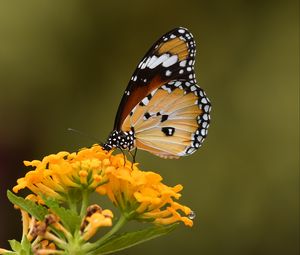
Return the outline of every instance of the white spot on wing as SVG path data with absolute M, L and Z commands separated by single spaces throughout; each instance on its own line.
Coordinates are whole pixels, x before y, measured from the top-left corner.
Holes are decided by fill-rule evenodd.
M 206 98 L 203 97 L 201 100 L 201 101 L 203 104 L 207 104 L 209 102 L 207 102 Z
M 176 63 L 178 59 L 178 56 L 176 55 L 174 55 L 172 56 L 163 62 L 162 64 L 164 67 L 168 67 Z
M 143 61 L 143 63 L 140 68 L 143 69 L 147 66 L 151 58 L 149 58 L 151 57 L 147 58 L 147 60 Z
M 158 58 L 150 65 L 149 66 L 150 69 L 153 69 L 159 65 L 167 59 L 169 58 L 169 54 L 164 54 L 162 55 Z
M 151 59 L 148 63 L 148 67 L 152 65 L 157 59 L 157 58 L 154 54 L 151 58 Z
M 150 102 L 149 101 L 147 97 L 145 97 L 142 101 L 143 104 L 146 105 Z
M 173 73 L 169 70 L 167 70 L 165 73 L 166 76 L 169 76 Z
M 180 67 L 185 67 L 186 66 L 186 62 L 188 61 L 184 60 L 179 63 Z
M 171 89 L 164 85 L 162 86 L 161 87 L 161 88 L 169 93 L 173 92 L 172 91 Z
M 209 115 L 205 114 L 204 113 L 203 118 L 206 122 L 208 120 L 208 116 Z
M 191 92 L 192 91 L 195 91 L 196 90 L 196 86 L 194 85 L 190 87 Z

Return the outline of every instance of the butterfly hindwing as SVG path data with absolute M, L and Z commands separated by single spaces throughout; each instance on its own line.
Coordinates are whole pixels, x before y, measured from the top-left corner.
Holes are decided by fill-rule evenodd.
M 123 123 L 122 129 L 134 128 L 135 132 L 136 146 L 141 149 L 145 150 L 164 158 L 174 158 L 191 154 L 200 147 L 207 134 L 207 129 L 209 125 L 210 117 L 209 118 L 210 104 L 202 89 L 195 84 L 196 90 L 192 91 L 183 86 L 179 87 L 173 85 L 178 81 L 173 81 L 154 91 L 151 99 L 147 105 L 137 105 Z
M 178 79 L 192 80 L 195 78 L 193 70 L 194 60 L 196 50 L 195 49 L 195 42 L 190 32 L 184 28 L 176 28 L 167 33 L 163 36 L 153 45 L 142 59 L 131 78 L 122 99 L 118 109 L 115 121 L 114 128 L 116 130 L 120 129 L 125 119 L 134 107 L 143 100 L 147 101 L 147 96 L 152 94 L 151 92 L 172 80 Z

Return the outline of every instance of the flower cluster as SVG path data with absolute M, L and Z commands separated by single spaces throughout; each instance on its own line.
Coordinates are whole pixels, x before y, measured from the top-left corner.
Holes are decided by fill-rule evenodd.
M 193 213 L 190 208 L 178 203 L 183 186 L 179 185 L 170 187 L 162 183 L 162 178 L 159 174 L 149 171 L 143 171 L 138 168 L 138 164 L 128 161 L 123 154 L 113 154 L 104 150 L 99 145 L 95 145 L 90 148 L 85 148 L 75 153 L 61 152 L 47 156 L 41 160 L 25 161 L 24 165 L 34 168 L 23 177 L 17 180 L 17 185 L 12 189 L 16 193 L 26 188 L 33 192 L 25 198 L 37 206 L 46 215 L 37 220 L 35 216 L 36 210 L 30 211 L 34 206 L 30 205 L 26 207 L 27 203 L 14 200 L 21 210 L 23 221 L 23 238 L 32 243 L 32 250 L 37 254 L 49 254 L 60 253 L 64 251 L 74 254 L 77 252 L 67 247 L 80 247 L 81 251 L 88 252 L 95 251 L 113 237 L 127 221 L 135 220 L 153 223 L 158 226 L 167 226 L 181 221 L 187 226 L 193 226 Z M 99 197 L 107 196 L 119 211 L 119 222 L 113 223 L 114 214 L 111 210 L 103 209 L 98 205 L 89 205 L 89 198 L 91 194 L 96 192 Z M 89 243 L 101 227 L 112 227 L 104 236 L 94 243 Z M 1 255 L 5 250 L 0 250 Z M 60 208 L 66 206 L 65 210 Z M 47 214 L 42 210 L 46 210 Z M 69 212 L 70 216 L 66 216 Z
M 44 157 L 42 161 L 37 160 L 29 161 L 24 161 L 25 166 L 31 166 L 35 169 L 27 173 L 24 177 L 17 180 L 17 185 L 12 189 L 16 193 L 22 189 L 27 188 L 37 195 L 43 194 L 47 196 L 52 197 L 61 201 L 65 201 L 70 190 L 75 189 L 84 189 L 93 191 L 93 190 L 107 181 L 105 177 L 105 170 L 108 165 L 110 165 L 109 160 L 112 154 L 102 150 L 101 146 L 94 146 L 88 149 L 83 149 L 77 153 L 61 152 Z
M 25 161 L 24 164 L 35 168 L 33 171 L 29 171 L 23 178 L 18 179 L 17 184 L 12 190 L 16 192 L 27 187 L 29 189 L 38 196 L 42 194 L 65 202 L 71 190 L 76 189 L 92 191 L 96 190 L 100 195 L 107 195 L 112 202 L 125 214 L 129 217 L 141 220 L 152 220 L 156 223 L 163 224 L 170 224 L 179 221 L 183 221 L 187 226 L 192 226 L 193 222 L 186 216 L 191 213 L 191 209 L 174 201 L 180 198 L 181 185 L 170 187 L 162 183 L 162 178 L 158 173 L 142 171 L 136 165 L 125 159 L 123 154 L 113 155 L 105 151 L 98 144 L 90 148 L 83 149 L 77 153 L 62 152 L 44 157 L 42 161 L 35 160 L 30 162 Z M 184 214 L 185 216 L 181 216 L 180 212 Z
M 181 215 L 179 211 L 185 215 L 189 215 L 192 213 L 191 209 L 174 201 L 174 199 L 179 199 L 181 195 L 178 193 L 184 188 L 180 185 L 176 185 L 175 187 L 169 187 L 162 183 L 162 178 L 159 174 L 152 172 L 147 172 L 139 170 L 135 164 L 132 169 L 128 167 L 118 166 L 119 167 L 111 166 L 106 169 L 106 176 L 109 181 L 95 190 L 102 195 L 106 194 L 115 205 L 129 218 L 134 218 L 139 220 L 152 221 L 159 224 L 170 224 L 179 221 L 183 222 L 188 226 L 193 226 L 193 221 L 187 217 Z M 123 155 L 118 155 L 114 158 L 117 161 L 121 159 Z

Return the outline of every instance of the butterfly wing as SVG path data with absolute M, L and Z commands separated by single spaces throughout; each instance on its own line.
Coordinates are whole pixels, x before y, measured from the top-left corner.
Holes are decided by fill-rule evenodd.
M 131 78 L 123 96 L 116 115 L 114 126 L 114 130 L 120 130 L 125 119 L 134 107 L 141 102 L 142 105 L 147 100 L 147 96 L 152 94 L 151 92 L 168 82 L 177 78 L 184 79 L 193 79 L 194 75 L 192 71 L 192 67 L 194 63 L 195 49 L 195 43 L 191 34 L 184 28 L 176 28 L 167 33 L 156 42 L 153 45 L 142 59 Z
M 127 130 L 133 127 L 135 131 L 136 145 L 139 148 L 150 152 L 158 156 L 165 158 L 177 158 L 181 156 L 189 155 L 196 151 L 202 144 L 207 134 L 207 129 L 209 126 L 210 118 L 209 114 L 211 107 L 208 99 L 202 89 L 196 85 L 192 86 L 193 91 L 189 90 L 185 85 L 186 81 L 172 81 L 156 90 L 148 104 L 143 106 L 138 105 L 133 109 L 131 114 L 126 118 L 121 129 Z
M 210 103 L 204 92 L 196 83 L 194 70 L 195 54 L 195 43 L 192 36 L 187 29 L 181 28 L 177 28 L 166 34 L 153 45 L 138 66 L 131 79 L 120 104 L 116 118 L 115 125 L 115 129 L 119 129 L 123 131 L 128 131 L 134 129 L 137 148 L 142 149 L 164 158 L 176 158 L 191 154 L 197 150 L 201 145 L 207 134 L 207 130 L 210 120 L 209 114 L 211 107 Z

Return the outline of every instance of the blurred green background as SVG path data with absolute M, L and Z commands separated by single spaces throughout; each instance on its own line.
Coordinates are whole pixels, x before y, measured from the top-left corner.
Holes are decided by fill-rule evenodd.
M 299 223 L 298 120 L 299 44 L 298 29 L 298 1 L 256 1 L 236 0 L 224 1 L 154 0 L 145 1 L 0 1 L 0 189 L 1 193 L 0 230 L 0 247 L 7 247 L 7 239 L 20 238 L 21 227 L 19 214 L 6 199 L 5 192 L 15 184 L 16 178 L 26 173 L 21 161 L 41 158 L 45 155 L 63 150 L 73 151 L 93 143 L 88 139 L 66 131 L 67 127 L 72 127 L 103 140 L 111 130 L 118 105 L 128 81 L 138 62 L 154 41 L 164 33 L 177 26 L 188 27 L 193 34 L 198 46 L 196 68 L 198 83 L 205 89 L 213 104 L 212 121 L 208 138 L 202 148 L 192 156 L 176 160 L 164 160 L 143 152 L 137 154 L 143 170 L 154 170 L 162 174 L 167 184 L 172 185 L 180 183 L 184 186 L 182 202 L 192 207 L 197 215 L 193 229 L 181 227 L 170 235 L 130 249 L 118 254 L 203 254 L 207 255 L 226 254 L 273 254 L 299 254 Z

